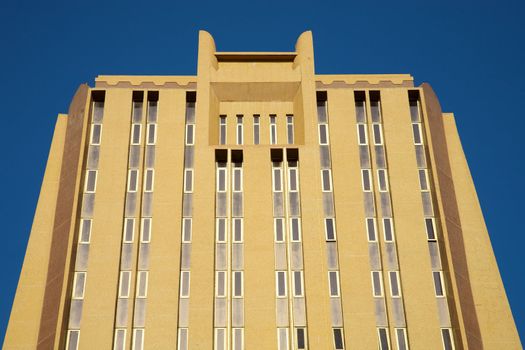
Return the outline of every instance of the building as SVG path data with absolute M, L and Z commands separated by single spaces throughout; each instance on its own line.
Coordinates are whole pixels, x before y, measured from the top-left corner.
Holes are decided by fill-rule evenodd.
M 379 349 L 517 349 L 521 346 L 452 114 L 443 112 L 429 84 L 414 87 L 411 75 L 315 75 L 312 36 L 308 31 L 299 36 L 294 52 L 217 52 L 211 35 L 200 31 L 197 76 L 99 76 L 93 88 L 81 84 L 67 113 L 58 117 L 38 205 L 4 345 L 5 349 Z

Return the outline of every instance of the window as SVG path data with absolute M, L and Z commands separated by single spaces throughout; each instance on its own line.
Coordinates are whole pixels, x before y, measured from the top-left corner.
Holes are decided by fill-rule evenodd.
M 238 146 L 243 144 L 243 116 L 241 115 L 237 115 L 237 124 L 236 128 L 237 136 L 236 140 Z
M 72 298 L 75 299 L 82 299 L 84 298 L 84 294 L 86 278 L 86 272 L 75 272 L 74 275 L 73 289 Z
M 144 329 L 140 328 L 138 329 L 134 329 L 133 332 L 132 346 L 132 350 L 142 350 L 144 345 Z
M 390 344 L 388 332 L 387 328 L 378 328 L 378 332 L 379 348 L 381 350 L 389 350 L 390 348 Z
M 226 295 L 226 271 L 217 271 L 216 274 L 216 297 L 225 297 Z
M 123 241 L 125 243 L 132 243 L 134 239 L 135 218 L 125 218 L 124 220 Z
M 153 191 L 154 181 L 154 169 L 146 169 L 145 173 L 144 182 L 144 191 L 147 192 L 151 192 Z
M 444 350 L 454 350 L 455 348 L 453 339 L 452 330 L 449 328 L 443 328 L 442 327 L 441 332 Z
M 217 242 L 226 242 L 226 236 L 227 238 L 226 231 L 227 226 L 226 223 L 226 218 L 217 218 L 216 223 L 216 238 Z
M 332 190 L 331 170 L 329 169 L 323 169 L 321 170 L 322 186 L 322 191 L 325 192 L 331 192 Z
M 357 124 L 357 128 L 358 140 L 359 145 L 367 145 L 367 137 L 366 124 Z
M 253 132 L 254 144 L 257 145 L 260 143 L 260 116 L 258 115 L 254 115 L 253 118 Z
M 325 231 L 326 241 L 335 241 L 336 239 L 335 219 L 333 218 L 325 218 Z
M 143 105 L 142 101 L 133 101 L 133 104 L 132 117 L 134 121 L 141 121 L 142 117 L 142 109 Z M 139 98 L 142 100 L 142 97 Z
M 232 219 L 233 223 L 233 242 L 235 242 L 239 243 L 243 242 L 243 219 L 241 218 L 234 218 Z
M 286 271 L 276 271 L 276 296 L 279 298 L 286 297 L 287 295 L 286 280 Z
M 294 142 L 294 120 L 293 115 L 287 115 L 287 138 L 288 144 L 293 144 Z
M 301 240 L 301 230 L 300 219 L 298 218 L 290 218 L 290 227 L 291 241 L 294 242 L 300 242 Z
M 375 145 L 382 145 L 383 143 L 382 131 L 381 126 L 380 124 L 373 124 L 374 142 Z
M 67 350 L 77 350 L 78 348 L 79 339 L 80 335 L 80 331 L 78 330 L 68 330 L 66 344 L 67 342 Z
M 441 297 L 445 296 L 445 294 L 443 282 L 443 276 L 442 271 L 433 271 L 433 277 L 435 288 L 435 292 L 437 297 Z
M 394 297 L 400 297 L 401 295 L 401 291 L 399 277 L 399 272 L 397 271 L 391 271 L 389 272 L 390 286 L 391 296 Z
M 84 189 L 86 193 L 94 193 L 96 190 L 97 175 L 97 171 L 95 170 L 88 170 L 86 171 L 85 182 L 85 187 Z
M 92 124 L 91 127 L 91 138 L 90 143 L 93 145 L 100 145 L 101 142 L 102 126 L 101 124 Z
M 234 298 L 238 298 L 243 297 L 243 271 L 234 271 L 232 272 L 233 278 L 233 296 Z
M 81 219 L 80 226 L 79 239 L 79 243 L 89 243 L 90 241 L 91 232 L 92 224 L 92 220 L 90 219 Z
M 422 135 L 421 130 L 421 124 L 417 123 L 413 123 L 412 126 L 413 130 L 414 144 L 418 145 L 422 145 L 423 143 Z
M 288 332 L 288 328 L 277 328 L 277 332 L 278 344 L 277 350 L 289 350 Z
M 301 271 L 294 271 L 292 272 L 293 276 L 293 280 L 294 286 L 293 293 L 294 291 L 294 297 L 302 297 L 304 296 L 303 292 L 304 288 L 303 283 L 303 272 Z
M 433 218 L 425 218 L 425 223 L 427 238 L 428 240 L 432 240 L 432 241 L 436 240 L 436 232 L 435 219 Z
M 152 220 L 152 218 L 142 218 L 141 229 L 141 243 L 149 243 L 151 240 Z
M 273 171 L 272 175 L 273 191 L 276 192 L 282 192 L 282 175 L 281 168 L 279 167 L 274 167 L 272 171 Z
M 131 141 L 131 145 L 140 145 L 141 141 L 141 124 L 132 124 L 132 130 Z
M 179 328 L 178 333 L 178 341 L 177 350 L 188 350 L 188 333 L 189 333 L 187 328 Z
M 183 298 L 188 298 L 190 295 L 190 271 L 181 271 L 180 288 L 180 297 Z
M 185 169 L 184 174 L 184 191 L 185 193 L 189 193 L 193 192 L 193 169 Z
M 404 328 L 396 328 L 395 331 L 396 336 L 397 348 L 399 350 L 408 350 L 408 345 L 407 340 L 406 329 Z
M 183 218 L 182 225 L 182 242 L 185 243 L 191 243 L 192 235 L 192 218 Z
M 382 283 L 381 276 L 381 272 L 379 271 L 372 271 L 371 274 L 372 279 L 373 295 L 375 297 L 382 297 L 383 295 Z
M 336 350 L 340 350 L 344 349 L 344 345 L 343 330 L 342 328 L 333 328 L 334 346 L 334 347 Z
M 420 187 L 421 191 L 429 191 L 430 189 L 428 177 L 428 173 L 426 169 L 420 169 L 419 172 Z
M 194 124 L 187 124 L 186 127 L 185 144 L 188 145 L 194 145 L 194 140 L 195 134 L 194 136 L 195 131 L 195 127 Z
M 379 169 L 378 171 L 377 169 L 378 179 L 378 183 L 379 191 L 384 192 L 388 191 L 388 179 L 387 170 L 385 169 Z
M 319 141 L 320 145 L 328 145 L 329 143 L 328 125 L 326 124 L 319 124 Z
M 129 297 L 130 287 L 131 275 L 131 271 L 122 271 L 120 272 L 119 291 L 119 298 L 127 298 Z
M 368 241 L 374 242 L 377 241 L 377 237 L 376 233 L 377 231 L 376 226 L 376 222 L 375 218 L 366 218 L 366 226 L 368 238 Z
M 93 122 L 101 122 L 103 117 L 104 102 L 103 100 L 99 100 L 97 101 L 93 101 Z
M 274 221 L 274 228 L 275 238 L 275 242 L 284 242 L 284 219 L 282 218 L 275 218 Z
M 138 188 L 138 170 L 136 169 L 130 169 L 128 172 L 128 189 L 127 187 L 128 192 L 136 192 Z
M 217 192 L 226 192 L 226 183 L 227 169 L 224 167 L 218 167 L 217 170 Z
M 414 99 L 410 99 L 412 100 L 409 100 L 410 107 L 410 111 L 411 117 L 412 122 L 416 122 L 420 121 L 420 110 L 419 101 Z
M 277 144 L 277 133 L 276 116 L 274 115 L 270 115 L 270 144 Z
M 365 122 L 366 120 L 366 116 L 365 101 L 355 101 L 356 113 L 356 120 L 359 122 Z
M 372 121 L 377 123 L 381 122 L 381 110 L 380 101 L 377 99 L 373 100 L 371 96 L 370 106 L 371 104 L 371 111 Z M 372 91 L 371 94 L 372 96 Z
M 383 225 L 384 235 L 385 241 L 389 242 L 394 240 L 394 230 L 393 225 L 392 218 L 383 218 Z
M 297 192 L 298 190 L 298 168 L 294 167 L 291 167 L 288 169 L 289 173 L 289 191 L 292 192 Z
M 113 350 L 124 350 L 126 347 L 126 329 L 116 329 L 115 332 L 114 341 L 114 345 Z
M 337 271 L 330 271 L 328 272 L 329 284 L 329 288 L 330 296 L 333 297 L 338 297 L 340 296 L 339 285 L 339 272 Z
M 363 191 L 368 192 L 372 191 L 372 185 L 371 181 L 370 169 L 363 169 L 361 170 L 362 174 L 362 185 Z
M 215 331 L 215 341 L 214 339 L 215 346 L 214 350 L 226 350 L 226 329 L 224 328 L 216 328 Z
M 156 142 L 156 132 L 157 128 L 155 127 L 158 125 L 154 124 L 148 124 L 147 127 L 147 145 L 154 145 Z
M 244 348 L 244 329 L 242 328 L 234 328 L 232 329 L 233 333 L 233 349 L 231 350 L 243 350 Z
M 233 191 L 236 192 L 242 192 L 243 188 L 242 168 L 237 164 L 236 163 L 233 169 Z
M 221 115 L 219 118 L 219 144 L 221 145 L 225 145 L 226 143 L 227 124 L 226 123 L 226 115 Z
M 138 279 L 136 287 L 136 297 L 139 298 L 145 298 L 147 297 L 148 277 L 148 271 L 138 271 Z
M 306 333 L 306 329 L 304 328 L 296 328 L 296 348 L 299 350 L 307 349 L 306 348 L 306 338 L 307 340 Z
M 158 100 L 149 100 L 148 103 L 148 108 L 147 112 L 148 116 L 148 121 L 156 121 L 157 119 Z

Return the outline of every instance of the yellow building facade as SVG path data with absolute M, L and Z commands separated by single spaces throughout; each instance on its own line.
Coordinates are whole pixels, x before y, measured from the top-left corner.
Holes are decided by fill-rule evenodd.
M 308 31 L 299 36 L 294 52 L 217 52 L 212 36 L 200 31 L 197 76 L 98 76 L 94 87 L 80 86 L 67 113 L 58 117 L 32 229 L 4 344 L 4 349 L 280 349 L 521 349 L 520 342 L 452 114 L 443 112 L 430 85 L 414 86 L 411 75 L 315 75 L 312 36 Z

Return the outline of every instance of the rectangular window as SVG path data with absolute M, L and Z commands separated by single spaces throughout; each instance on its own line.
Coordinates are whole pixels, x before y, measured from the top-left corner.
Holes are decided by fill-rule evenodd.
M 306 349 L 307 344 L 306 339 L 307 339 L 306 334 L 306 329 L 304 328 L 296 328 L 296 347 L 298 350 L 302 350 Z
M 272 171 L 273 171 L 272 175 L 273 191 L 276 192 L 282 192 L 282 175 L 281 168 L 279 167 L 273 167 Z
M 294 293 L 294 297 L 302 297 L 304 296 L 303 292 L 304 288 L 303 287 L 303 272 L 301 271 L 294 271 L 292 272 L 293 276 L 294 290 L 293 288 Z
M 294 120 L 293 115 L 287 115 L 287 138 L 288 144 L 293 144 L 294 142 Z
M 419 169 L 419 173 L 420 187 L 421 191 L 429 191 L 430 189 L 428 175 L 428 173 L 426 169 Z
M 300 242 L 301 240 L 301 230 L 300 219 L 298 218 L 290 218 L 290 227 L 291 241 L 294 242 Z
M 243 297 L 243 271 L 234 271 L 232 272 L 233 278 L 233 297 L 235 298 L 239 298 Z
M 356 120 L 359 122 L 366 122 L 366 116 L 365 101 L 361 101 L 357 100 L 359 101 L 355 101 L 356 115 Z
M 373 124 L 374 142 L 375 145 L 381 145 L 383 144 L 383 140 L 382 133 L 381 124 Z
M 433 277 L 435 288 L 435 292 L 437 297 L 441 297 L 445 296 L 445 294 L 443 282 L 443 276 L 442 271 L 433 271 Z
M 113 350 L 125 350 L 126 348 L 126 329 L 117 329 L 115 330 L 114 341 L 114 345 Z
M 152 145 L 156 144 L 157 132 L 157 125 L 155 124 L 148 124 L 147 127 L 147 145 Z
M 141 124 L 132 124 L 131 145 L 140 145 L 141 141 Z
M 378 179 L 378 183 L 379 191 L 384 192 L 388 191 L 388 177 L 387 170 L 385 169 L 379 169 L 378 171 L 377 169 Z
M 133 121 L 140 122 L 142 119 L 142 111 L 143 103 L 144 102 L 136 100 L 138 101 L 133 101 L 133 105 L 132 116 Z M 142 100 L 142 97 L 139 98 Z
M 192 235 L 192 218 L 183 218 L 182 225 L 182 242 L 185 243 L 191 243 Z
M 330 192 L 332 191 L 332 187 L 331 170 L 329 169 L 323 169 L 321 170 L 322 186 L 322 191 L 325 192 Z
M 278 345 L 277 350 L 289 350 L 288 330 L 288 328 L 278 328 L 277 331 Z
M 372 121 L 378 123 L 382 122 L 381 121 L 381 109 L 380 102 L 378 99 L 372 100 L 372 96 L 371 99 L 370 103 L 371 107 L 371 113 Z
M 216 297 L 225 297 L 226 295 L 226 271 L 217 271 L 216 274 Z
M 66 344 L 67 342 L 67 350 L 77 350 L 78 348 L 80 333 L 80 331 L 78 330 L 68 330 Z
M 130 169 L 128 172 L 128 189 L 127 187 L 128 192 L 136 192 L 138 188 L 138 170 L 136 169 Z
M 141 227 L 141 243 L 149 243 L 151 240 L 152 222 L 152 218 L 142 218 Z
M 298 190 L 298 168 L 292 167 L 291 167 L 287 170 L 289 170 L 289 191 L 292 192 L 297 192 Z
M 95 170 L 88 170 L 86 171 L 85 180 L 85 184 L 84 191 L 87 193 L 94 193 L 96 190 L 97 175 L 97 171 Z
M 157 116 L 158 102 L 157 100 L 149 100 L 148 103 L 147 115 L 148 121 L 155 121 L 157 120 Z M 150 98 L 151 98 L 151 96 L 147 96 Z
M 154 181 L 154 169 L 146 169 L 145 173 L 144 182 L 144 191 L 147 192 L 151 192 L 153 191 Z
M 276 296 L 279 298 L 286 297 L 287 295 L 286 280 L 286 271 L 276 271 Z
M 219 144 L 221 145 L 225 145 L 226 143 L 227 124 L 226 123 L 226 115 L 220 115 L 219 120 Z
M 242 145 L 243 143 L 243 116 L 241 115 L 237 115 L 237 122 L 236 131 L 237 135 L 236 139 L 237 145 Z
M 227 340 L 226 333 L 226 329 L 224 328 L 216 328 L 215 331 L 215 339 L 214 341 L 215 345 L 214 350 L 226 350 L 226 338 Z
M 421 124 L 417 123 L 413 123 L 412 125 L 414 141 L 414 144 L 418 145 L 422 145 L 423 143 L 422 135 L 421 130 Z
M 132 243 L 134 239 L 135 219 L 133 218 L 125 218 L 124 220 L 123 241 L 125 243 Z
M 243 350 L 244 348 L 244 329 L 242 328 L 234 328 L 232 329 L 233 333 L 233 349 L 231 350 Z
M 188 333 L 189 333 L 187 328 L 179 328 L 178 333 L 178 339 L 177 350 L 189 350 L 188 343 Z
M 193 192 L 193 169 L 185 169 L 184 174 L 184 191 L 185 193 L 189 193 Z
M 100 124 L 92 124 L 91 127 L 91 137 L 90 144 L 93 145 L 100 145 L 101 141 L 102 129 L 102 125 Z
M 435 241 L 436 239 L 436 229 L 435 222 L 434 218 L 425 218 L 425 223 L 427 238 L 428 240 Z
M 224 167 L 218 167 L 217 170 L 217 192 L 226 192 L 226 185 L 227 169 Z
M 420 113 L 419 101 L 414 99 L 410 99 L 412 100 L 409 100 L 410 107 L 410 111 L 411 117 L 412 122 L 419 122 L 420 120 Z
M 253 118 L 253 132 L 254 144 L 257 145 L 260 143 L 260 116 L 258 115 L 254 115 Z
M 181 271 L 180 286 L 180 297 L 183 298 L 188 298 L 190 295 L 190 271 Z
M 243 185 L 242 168 L 238 165 L 236 163 L 233 169 L 233 191 L 236 192 L 242 192 L 243 188 Z
M 275 242 L 284 242 L 284 219 L 282 218 L 276 218 L 275 217 L 274 222 Z
M 407 340 L 406 329 L 404 328 L 396 328 L 395 331 L 396 336 L 397 348 L 399 350 L 408 350 L 408 345 Z
M 361 170 L 362 174 L 362 185 L 363 191 L 368 192 L 372 191 L 372 182 L 371 178 L 370 169 L 363 169 Z
M 143 350 L 144 344 L 144 329 L 140 328 L 141 329 L 134 329 L 133 331 L 132 346 L 132 350 Z
M 147 297 L 148 279 L 148 271 L 138 271 L 138 279 L 136 287 L 136 297 L 139 298 L 145 298 Z
M 377 241 L 377 236 L 376 232 L 377 232 L 376 222 L 375 218 L 366 218 L 366 227 L 367 231 L 368 241 L 373 242 Z
M 119 291 L 119 298 L 128 298 L 129 296 L 130 289 L 131 275 L 131 271 L 122 271 L 120 272 Z
M 227 226 L 226 222 L 226 218 L 217 218 L 216 223 L 216 238 L 217 242 L 226 242 L 227 233 L 226 232 Z
M 393 225 L 392 218 L 383 218 L 383 225 L 384 235 L 385 241 L 389 242 L 394 240 L 394 230 Z
M 371 274 L 372 279 L 373 295 L 375 297 L 382 297 L 383 295 L 382 281 L 381 276 L 381 272 L 379 271 L 372 271 Z
M 336 239 L 336 233 L 335 222 L 335 218 L 325 218 L 325 233 L 326 241 L 335 241 Z
M 326 124 L 319 124 L 319 141 L 320 145 L 327 145 L 329 144 L 329 140 L 328 125 Z
M 241 218 L 233 218 L 232 220 L 233 238 L 233 242 L 240 243 L 244 242 L 243 241 L 243 219 Z
M 93 112 L 92 121 L 95 122 L 102 122 L 103 117 L 104 101 L 102 100 L 98 100 L 100 101 L 93 101 Z M 104 92 L 103 92 L 104 94 L 106 93 Z
M 83 299 L 84 297 L 85 286 L 86 278 L 86 272 L 75 272 L 74 275 L 73 289 L 72 298 L 75 299 Z
M 390 343 L 389 339 L 388 330 L 387 328 L 378 328 L 378 333 L 379 349 L 382 350 L 389 350 L 390 348 Z
M 329 271 L 328 274 L 329 284 L 329 288 L 330 296 L 333 297 L 339 297 L 340 295 L 339 282 L 339 272 L 337 271 Z
M 399 272 L 397 271 L 389 271 L 390 286 L 391 296 L 394 297 L 399 297 L 401 296 L 401 292 L 399 276 Z
M 359 145 L 367 145 L 367 137 L 366 124 L 357 124 L 357 129 L 358 141 Z
M 185 144 L 188 145 L 194 145 L 195 132 L 195 128 L 194 124 L 187 124 L 186 127 Z
M 334 349 L 338 350 L 342 350 L 344 349 L 344 345 L 343 330 L 342 328 L 333 328 L 334 348 Z
M 277 133 L 276 116 L 274 115 L 270 115 L 270 144 L 277 144 Z
M 89 243 L 90 241 L 91 232 L 92 224 L 92 220 L 90 219 L 81 219 L 80 226 L 79 239 L 79 243 Z
M 453 338 L 452 330 L 449 328 L 443 328 L 442 327 L 441 332 L 444 350 L 454 350 L 455 348 Z

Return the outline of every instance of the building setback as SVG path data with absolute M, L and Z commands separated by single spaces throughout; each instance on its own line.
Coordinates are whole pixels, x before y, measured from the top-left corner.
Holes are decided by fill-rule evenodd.
M 43 183 L 4 345 L 4 349 L 378 349 L 517 349 L 521 346 L 452 113 L 443 113 L 430 84 L 414 87 L 411 75 L 315 75 L 311 31 L 300 35 L 294 52 L 217 52 L 212 36 L 200 31 L 197 76 L 98 76 L 94 87 L 80 86 L 67 113 L 58 116 Z

